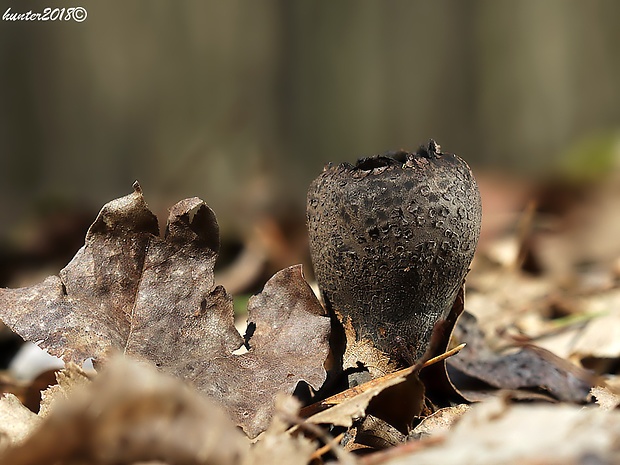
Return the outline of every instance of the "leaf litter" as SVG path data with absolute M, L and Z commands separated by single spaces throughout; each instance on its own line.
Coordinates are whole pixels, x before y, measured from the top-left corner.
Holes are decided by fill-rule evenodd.
M 16 465 L 42 463 L 86 463 L 109 464 L 157 460 L 172 463 L 200 464 L 205 463 L 241 463 L 248 452 L 249 444 L 245 436 L 238 430 L 219 406 L 178 380 L 160 373 L 151 366 L 119 357 L 111 360 L 93 382 L 84 384 L 77 382 L 64 383 L 50 395 L 60 396 L 55 407 L 19 448 L 8 449 L 2 458 L 3 462 Z M 65 371 L 80 371 L 74 364 Z M 74 380 L 80 377 L 80 373 L 68 376 Z
M 593 357 L 614 357 L 613 337 L 597 348 L 594 325 L 587 334 L 582 330 L 615 312 L 614 299 L 606 301 L 607 309 L 583 322 L 562 329 L 584 336 L 566 352 L 553 343 L 555 321 L 548 316 L 560 291 L 581 304 L 573 311 L 576 316 L 595 305 L 600 292 L 589 296 L 564 291 L 557 283 L 523 274 L 518 268 L 504 269 L 502 264 L 474 264 L 468 291 L 476 316 L 485 315 L 481 331 L 474 326 L 464 338 L 469 347 L 456 356 L 420 371 L 427 375 L 440 365 L 459 366 L 480 382 L 477 393 L 488 400 L 468 406 L 459 394 L 458 378 L 448 379 L 456 391 L 415 373 L 408 375 L 415 387 L 400 393 L 389 390 L 407 383 L 394 377 L 376 380 L 375 390 L 360 389 L 307 420 L 291 397 L 277 396 L 280 391 L 291 393 L 301 378 L 317 389 L 323 384 L 327 344 L 315 363 L 303 354 L 304 346 L 318 331 L 303 332 L 315 316 L 328 321 L 312 294 L 306 294 L 300 267 L 291 267 L 277 274 L 250 303 L 249 328 L 245 340 L 227 326 L 233 322 L 228 293 L 214 283 L 212 273 L 218 242 L 204 228 L 217 231 L 213 213 L 199 199 L 189 199 L 172 208 L 167 232 L 162 240 L 144 208 L 134 205 L 144 201 L 138 191 L 133 201 L 111 202 L 113 209 L 128 205 L 136 221 L 116 219 L 104 208 L 89 232 L 85 246 L 59 276 L 42 282 L 29 297 L 25 290 L 0 290 L 0 312 L 17 299 L 25 317 L 36 294 L 48 318 L 32 317 L 23 336 L 77 364 L 92 356 L 100 372 L 91 379 L 70 363 L 59 375 L 65 380 L 44 393 L 40 415 L 31 413 L 9 394 L 0 401 L 0 427 L 0 451 L 18 456 L 37 449 L 26 443 L 47 437 L 57 459 L 65 446 L 52 423 L 77 421 L 82 427 L 73 430 L 82 444 L 58 463 L 133 463 L 155 460 L 151 463 L 363 463 L 367 464 L 430 463 L 614 463 L 620 458 L 618 422 L 618 383 L 613 370 L 592 379 L 567 364 Z M 300 347 L 288 347 L 300 370 L 314 367 L 300 376 L 290 367 L 273 376 L 293 373 L 290 390 L 271 385 L 269 393 L 254 389 L 269 370 L 261 361 L 274 355 L 291 336 Z M 409 395 L 418 401 L 413 420 L 406 426 L 406 435 L 393 425 L 399 421 L 379 419 L 383 406 L 373 410 L 373 403 L 383 395 L 394 406 Z M 120 379 L 109 381 L 117 367 L 130 384 L 135 373 L 151 380 L 138 397 L 126 396 L 134 390 Z M 205 438 L 226 438 L 206 454 L 192 435 L 175 434 L 189 424 Z M 264 431 L 252 444 L 234 426 L 241 423 L 234 412 L 256 414 L 256 424 L 246 420 L 244 428 L 249 437 Z M 505 380 L 497 365 L 487 365 L 520 352 L 530 355 L 522 364 L 506 364 Z M 109 409 L 117 424 L 94 444 L 89 435 L 103 435 L 98 426 Z M 247 408 L 237 402 L 239 391 L 251 391 L 250 396 L 261 400 Z M 108 249 L 92 244 L 94 236 L 109 234 L 112 246 Z M 457 326 L 453 345 L 460 341 L 468 321 L 465 315 Z M 153 447 L 145 438 L 158 438 L 159 431 L 166 431 L 162 448 Z M 90 252 L 81 271 L 74 263 L 90 243 Z M 230 354 L 244 343 L 249 348 L 247 360 Z M 312 402 L 319 404 L 343 393 L 333 389 Z M 554 372 L 559 377 L 553 386 L 535 377 Z M 144 416 L 125 429 L 124 417 L 135 412 Z M 139 404 L 161 386 L 159 402 Z M 301 327 L 287 330 L 285 320 L 300 318 L 303 314 Z M 111 355 L 118 350 L 143 363 L 119 359 Z M 127 274 L 120 263 L 128 257 L 136 262 Z M 203 349 L 199 334 L 221 350 Z M 529 378 L 532 382 L 517 386 L 505 382 L 516 377 L 521 380 Z M 159 316 L 169 312 L 175 316 L 158 328 Z M 145 376 L 145 361 L 161 369 Z M 96 263 L 105 264 L 106 270 L 95 280 Z M 601 406 L 577 407 L 570 404 L 595 401 Z M 190 387 L 164 375 L 162 371 L 190 382 Z M 539 341 L 557 357 L 531 346 Z M 577 381 L 562 386 L 562 379 L 576 374 Z M 163 282 L 162 288 L 150 289 L 142 283 Z M 68 276 L 78 276 L 82 286 L 65 281 Z M 567 388 L 579 393 L 574 398 L 560 392 Z M 559 405 L 530 401 L 561 399 Z M 522 371 L 533 359 L 539 368 Z M 178 407 L 187 393 L 189 408 Z M 109 316 L 99 319 L 91 316 L 98 312 Z M 74 378 L 81 386 L 68 388 Z M 29 460 L 17 463 L 49 463 L 40 461 Z M 278 309 L 266 317 L 267 308 Z M 269 408 L 260 412 L 260 401 Z M 169 346 L 160 348 L 156 338 Z M 571 353 L 571 361 L 559 359 Z M 234 373 L 235 361 L 242 372 Z M 528 403 L 513 403 L 523 397 Z M 147 318 L 151 310 L 158 318 Z M 617 290 L 605 290 L 611 297 Z M 89 335 L 82 342 L 77 335 Z M 117 289 L 134 291 L 114 293 Z

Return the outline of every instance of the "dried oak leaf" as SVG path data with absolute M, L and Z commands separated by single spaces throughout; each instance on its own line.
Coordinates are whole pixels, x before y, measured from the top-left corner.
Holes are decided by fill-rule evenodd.
M 468 400 L 476 400 L 475 391 L 467 391 L 468 385 L 477 380 L 499 389 L 517 390 L 524 389 L 537 389 L 547 392 L 560 401 L 580 403 L 586 402 L 591 389 L 597 381 L 591 373 L 539 347 L 533 346 L 524 346 L 516 352 L 505 354 L 497 354 L 487 346 L 483 334 L 474 315 L 464 311 L 454 331 L 454 338 L 460 342 L 466 342 L 467 346 L 455 356 L 447 360 L 448 371 L 452 382 Z
M 59 399 L 44 420 L 31 413 L 39 422 L 39 427 L 33 429 L 25 440 L 6 449 L 0 456 L 0 464 L 27 465 L 58 463 L 67 464 L 96 464 L 100 465 L 127 464 L 159 460 L 172 464 L 202 465 L 213 464 L 223 465 L 240 464 L 249 454 L 249 441 L 229 420 L 221 408 L 178 380 L 160 373 L 151 366 L 121 357 L 112 359 L 92 382 L 70 388 L 67 397 Z M 73 366 L 65 371 L 80 375 Z
M 164 238 L 159 237 L 158 220 L 149 209 L 136 182 L 132 194 L 106 204 L 88 231 L 85 244 L 61 273 L 31 287 L 18 289 L 0 289 L 0 318 L 24 339 L 34 341 L 53 354 L 78 364 L 91 357 L 97 362 L 104 360 L 111 352 L 118 351 L 151 362 L 167 372 L 191 382 L 222 404 L 249 436 L 255 436 L 267 427 L 273 408 L 273 399 L 276 392 L 292 393 L 300 379 L 317 389 L 324 382 L 326 374 L 323 365 L 328 353 L 329 319 L 302 276 L 301 266 L 290 267 L 275 275 L 267 284 L 264 291 L 251 301 L 249 318 L 255 328 L 248 353 L 241 355 L 232 354 L 245 342 L 234 327 L 232 300 L 223 287 L 215 285 L 213 270 L 219 247 L 219 228 L 213 211 L 199 198 L 184 199 L 171 208 Z

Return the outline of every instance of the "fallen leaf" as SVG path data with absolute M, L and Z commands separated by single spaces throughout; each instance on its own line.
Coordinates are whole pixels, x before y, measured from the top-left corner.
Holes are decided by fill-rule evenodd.
M 304 379 L 317 390 L 326 377 L 323 365 L 328 353 L 329 319 L 301 274 L 301 266 L 291 267 L 275 275 L 250 305 L 250 320 L 255 330 L 249 341 L 250 351 L 242 355 L 232 355 L 244 342 L 234 326 L 232 299 L 220 285 L 216 287 L 213 272 L 219 246 L 219 228 L 213 211 L 199 198 L 184 199 L 171 208 L 164 237 L 160 239 L 157 219 L 148 208 L 137 182 L 132 194 L 106 204 L 88 231 L 84 246 L 61 272 L 32 287 L 17 289 L 0 289 L 0 318 L 25 339 L 34 341 L 53 354 L 80 365 L 89 357 L 100 363 L 115 350 L 153 363 L 167 372 L 191 382 L 224 405 L 235 420 L 252 438 L 266 428 L 273 411 L 273 398 L 278 391 L 292 393 L 299 381 Z
M 459 404 L 455 406 L 443 408 L 424 418 L 413 430 L 410 434 L 409 437 L 416 440 L 433 436 L 440 436 L 449 432 L 451 428 L 461 417 L 461 416 L 471 408 L 468 404 Z
M 249 443 L 246 437 L 226 418 L 226 414 L 216 405 L 185 384 L 144 364 L 121 357 L 111 360 L 92 383 L 76 387 L 68 398 L 58 403 L 35 431 L 22 444 L 6 450 L 0 458 L 0 462 L 15 465 L 28 465 L 54 463 L 94 463 L 102 465 L 154 460 L 192 465 L 215 464 L 238 464 L 248 453 Z
M 454 426 L 449 434 L 438 441 L 433 438 L 412 442 L 363 458 L 361 464 L 405 465 L 414 463 L 418 465 L 462 465 L 474 463 L 478 465 L 557 464 L 618 463 L 619 454 L 617 445 L 620 440 L 620 411 L 607 411 L 564 404 L 524 404 L 506 405 L 502 399 L 495 398 L 490 401 L 474 405 Z M 379 460 L 380 456 L 389 460 Z
M 374 450 L 379 450 L 386 449 L 405 442 L 407 436 L 390 424 L 372 415 L 367 415 L 364 419 L 349 430 L 352 437 L 345 447 L 347 451 L 364 450 L 365 453 Z
M 19 400 L 14 394 L 4 394 L 0 400 L 0 453 L 11 446 L 15 446 L 24 441 L 27 437 L 40 423 L 41 419 L 35 414 L 19 402 Z
M 593 375 L 587 371 L 568 362 L 541 348 L 533 346 L 525 346 L 516 352 L 507 354 L 498 354 L 488 348 L 484 340 L 484 335 L 477 325 L 476 317 L 464 311 L 455 329 L 454 336 L 456 340 L 467 343 L 466 347 L 457 355 L 446 360 L 451 380 L 459 389 L 460 375 L 478 380 L 497 388 L 518 390 L 524 388 L 543 389 L 559 400 L 580 403 L 587 401 L 589 392 L 595 381 Z
M 589 358 L 592 362 L 599 361 L 612 361 L 620 356 L 619 330 L 620 326 L 620 291 L 618 287 L 585 295 L 570 296 L 571 311 L 565 318 L 547 321 L 543 331 L 538 332 L 528 331 L 528 336 L 536 338 L 536 344 L 560 356 L 578 362 Z
M 583 313 L 590 314 L 597 316 L 586 321 L 582 330 L 578 334 L 574 335 L 571 355 L 580 358 L 590 357 L 615 359 L 620 357 L 620 289 L 614 289 L 607 292 L 596 294 L 583 302 Z
M 616 408 L 620 405 L 620 397 L 617 393 L 613 392 L 608 388 L 604 386 L 596 386 L 591 389 L 591 395 L 596 399 L 596 403 L 599 405 L 602 410 L 608 411 L 612 410 Z
M 350 427 L 354 421 L 364 417 L 372 401 L 382 406 L 381 410 L 385 407 L 384 414 L 391 414 L 391 400 L 390 389 L 405 385 L 405 397 L 399 397 L 400 410 L 411 417 L 419 413 L 424 396 L 424 388 L 417 375 L 420 365 L 416 365 L 411 367 L 395 372 L 348 389 L 329 398 L 302 409 L 302 415 L 310 416 L 305 421 L 316 424 L 329 424 Z M 377 397 L 382 394 L 386 394 L 384 399 Z M 401 395 L 404 391 L 398 390 L 396 394 Z
M 54 408 L 57 403 L 66 401 L 74 389 L 89 385 L 91 381 L 91 377 L 81 368 L 70 361 L 65 368 L 56 373 L 57 384 L 50 386 L 45 390 L 41 392 L 41 403 L 39 412 L 39 416 L 46 417 Z
M 287 431 L 291 425 L 286 419 L 297 417 L 300 406 L 299 401 L 293 397 L 284 395 L 277 395 L 275 413 L 270 426 L 251 449 L 244 465 L 268 464 L 273 465 L 307 465 L 317 448 L 317 443 L 301 435 L 294 435 Z
M 275 274 L 266 284 L 261 294 L 251 298 L 248 304 L 249 351 L 242 355 L 222 355 L 201 364 L 199 375 L 194 381 L 197 387 L 227 406 L 229 413 L 244 429 L 250 437 L 254 437 L 266 428 L 273 414 L 275 393 L 281 392 L 292 394 L 299 381 L 303 380 L 315 388 L 319 388 L 327 376 L 323 364 L 327 357 L 330 319 L 323 315 L 324 310 L 303 278 L 300 265 L 290 267 Z

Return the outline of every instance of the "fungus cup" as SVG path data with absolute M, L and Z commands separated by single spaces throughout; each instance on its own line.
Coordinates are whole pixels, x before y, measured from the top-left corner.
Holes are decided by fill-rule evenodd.
M 430 342 L 434 327 L 447 317 L 467 274 L 479 238 L 481 221 L 481 200 L 478 188 L 469 166 L 457 155 L 440 152 L 439 146 L 432 140 L 415 153 L 400 151 L 361 159 L 355 164 L 328 165 L 312 183 L 308 193 L 307 216 L 312 260 L 316 277 L 326 306 L 344 329 L 347 344 L 341 359 L 345 369 L 363 364 L 373 377 L 416 362 L 423 356 Z

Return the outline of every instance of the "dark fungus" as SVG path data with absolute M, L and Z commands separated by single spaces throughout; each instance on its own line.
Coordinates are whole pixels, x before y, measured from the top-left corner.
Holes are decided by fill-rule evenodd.
M 348 355 L 367 365 L 372 364 L 376 354 L 371 356 L 359 344 L 370 344 L 383 357 L 398 365 L 412 364 L 423 356 L 430 341 L 434 326 L 448 315 L 467 274 L 479 237 L 481 221 L 481 200 L 478 188 L 469 166 L 457 155 L 440 152 L 439 147 L 432 139 L 427 147 L 421 147 L 417 153 L 393 152 L 358 160 L 356 164 L 328 165 L 309 187 L 307 215 L 311 253 L 316 277 L 327 307 L 345 328 L 348 352 L 355 345 L 357 353 Z

